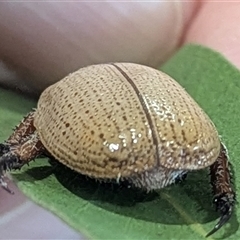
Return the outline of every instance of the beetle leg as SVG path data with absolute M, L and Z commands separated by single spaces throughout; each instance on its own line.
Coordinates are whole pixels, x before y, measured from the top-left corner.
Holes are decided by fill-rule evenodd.
M 35 133 L 31 135 L 22 140 L 20 144 L 11 146 L 12 145 L 8 145 L 8 152 L 3 146 L 5 145 L 0 145 L 0 147 L 5 150 L 1 151 L 4 152 L 2 156 L 0 156 L 0 185 L 6 189 L 7 190 L 8 190 L 7 186 L 3 179 L 4 175 L 4 171 L 14 169 L 19 169 L 30 161 L 34 159 L 43 153 L 45 149 L 41 142 L 37 133 Z
M 4 176 L 1 172 L 1 169 L 0 171 L 0 186 L 5 190 L 11 194 L 15 194 L 14 193 L 8 186 L 8 185 L 4 180 Z
M 20 168 L 24 165 L 30 161 L 34 159 L 43 153 L 45 149 L 41 142 L 37 133 L 34 133 L 23 140 L 20 144 L 11 146 L 9 146 L 9 151 L 3 154 L 0 158 L 0 166 L 3 166 L 4 170 L 8 170 Z
M 9 146 L 6 144 L 4 144 L 0 143 L 0 156 L 4 155 L 3 154 L 8 152 L 9 150 Z
M 27 136 L 31 136 L 35 131 L 35 128 L 33 124 L 34 110 L 27 115 L 25 116 L 21 122 L 14 130 L 12 134 L 5 142 L 6 143 L 0 143 L 0 186 L 2 186 L 7 191 L 12 193 L 10 189 L 8 188 L 7 184 L 4 180 L 4 173 L 7 169 L 16 168 L 20 168 L 22 163 L 21 164 L 18 160 L 18 155 L 19 150 L 17 150 L 21 143 L 24 142 Z M 24 144 L 21 146 L 25 146 Z
M 216 210 L 220 212 L 221 216 L 220 220 L 218 222 L 212 230 L 208 233 L 206 237 L 210 236 L 223 226 L 230 218 L 233 212 L 233 208 L 235 203 L 235 193 L 231 185 L 231 175 L 228 160 L 228 156 L 226 147 L 222 144 L 221 145 L 221 150 L 219 156 L 217 160 L 210 168 L 211 183 L 213 191 L 214 196 L 214 200 L 213 201 L 216 206 Z
M 33 124 L 34 111 L 33 111 L 26 115 L 20 123 L 20 124 L 16 126 L 13 132 L 9 138 L 4 142 L 6 143 L 0 143 L 0 156 L 4 155 L 3 154 L 8 152 L 10 148 L 10 146 L 18 145 L 28 136 L 34 133 L 35 132 L 35 128 Z
M 34 133 L 35 132 L 35 128 L 33 124 L 34 114 L 35 112 L 33 111 L 26 115 L 20 123 L 21 124 L 17 125 L 10 137 L 7 139 L 6 144 L 9 145 L 16 145 L 24 141 L 24 138 Z

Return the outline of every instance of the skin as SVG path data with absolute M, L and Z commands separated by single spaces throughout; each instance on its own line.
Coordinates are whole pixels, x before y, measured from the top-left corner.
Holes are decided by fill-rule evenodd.
M 116 29 L 102 21 L 102 15 L 97 13 L 95 9 L 101 9 L 100 13 L 109 12 L 105 5 L 95 6 L 81 6 L 86 13 L 94 13 L 87 24 L 81 24 L 83 17 L 74 3 L 59 6 L 42 3 L 41 7 L 32 3 L 16 3 L 12 5 L 7 2 L 0 2 L 0 30 L 1 34 L 0 45 L 0 83 L 16 86 L 33 94 L 37 95 L 48 85 L 60 79 L 70 72 L 74 71 L 80 67 L 101 62 L 132 61 L 153 66 L 158 66 L 177 50 L 177 48 L 187 43 L 198 43 L 212 48 L 220 52 L 236 66 L 240 68 L 240 47 L 238 41 L 240 33 L 237 20 L 240 13 L 240 3 L 228 1 L 183 1 L 179 3 L 172 1 L 155 4 L 152 8 L 158 10 L 148 12 L 142 10 L 141 4 L 132 3 L 136 13 L 126 12 L 123 19 L 128 22 L 133 22 L 131 28 L 127 28 L 123 23 Z M 98 22 L 111 32 L 110 39 L 105 31 L 96 31 L 87 40 L 82 37 L 88 27 L 94 22 Z M 131 8 L 122 4 L 114 6 L 114 14 L 108 17 L 113 21 L 124 16 L 118 14 L 124 9 Z M 68 18 L 74 19 L 79 24 L 63 23 Z M 139 26 L 140 24 L 143 34 L 139 39 Z M 116 38 L 121 42 L 121 46 L 114 44 Z M 100 44 L 108 39 L 106 46 Z M 96 48 L 93 55 L 92 50 L 93 44 Z M 120 29 L 129 29 L 124 32 Z M 93 39 L 99 39 L 98 43 Z M 29 52 L 29 45 L 32 50 Z M 136 20 L 139 25 L 135 24 Z M 150 39 L 158 39 L 156 41 Z
M 240 2 L 208 1 L 204 1 L 195 18 L 191 22 L 186 32 L 183 43 L 196 43 L 207 46 L 220 52 L 231 62 L 238 68 L 240 68 L 240 48 L 239 43 L 240 31 L 237 19 L 240 13 Z
M 15 83 L 19 87 L 38 94 L 49 85 L 81 67 L 97 63 L 112 62 L 134 62 L 157 67 L 174 53 L 181 40 L 183 32 L 194 12 L 198 3 L 191 2 L 185 3 L 170 1 L 157 1 L 153 3 L 134 2 L 130 3 L 92 3 L 85 2 L 81 3 L 62 3 L 58 5 L 51 3 L 32 3 L 24 2 L 11 4 L 7 2 L 0 3 L 0 30 L 1 34 L 0 45 L 0 57 L 7 66 L 14 71 L 15 75 L 3 78 L 8 84 Z

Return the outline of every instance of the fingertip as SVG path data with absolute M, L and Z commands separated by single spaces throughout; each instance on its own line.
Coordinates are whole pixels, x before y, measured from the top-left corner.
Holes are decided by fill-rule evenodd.
M 238 20 L 240 13 L 240 2 L 220 2 L 207 1 L 203 2 L 199 11 L 189 27 L 184 40 L 184 43 L 195 43 L 203 45 L 211 48 L 220 52 L 221 53 L 236 66 L 240 69 L 240 47 L 239 43 L 240 35 L 239 21 Z

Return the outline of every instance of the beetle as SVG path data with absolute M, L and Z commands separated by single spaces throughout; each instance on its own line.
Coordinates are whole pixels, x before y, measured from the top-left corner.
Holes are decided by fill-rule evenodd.
M 132 63 L 110 63 L 94 65 L 82 68 L 47 88 L 41 95 L 36 109 L 29 113 L 16 128 L 10 137 L 0 145 L 0 183 L 5 189 L 9 190 L 4 180 L 4 174 L 6 170 L 20 168 L 30 161 L 45 153 L 52 156 L 65 165 L 80 173 L 99 180 L 127 180 L 135 186 L 148 190 L 160 189 L 169 185 L 184 177 L 190 171 L 197 170 L 209 167 L 214 198 L 214 203 L 221 216 L 219 221 L 207 236 L 211 235 L 219 229 L 228 221 L 232 214 L 235 202 L 235 193 L 231 184 L 231 177 L 227 149 L 221 141 L 213 123 L 207 115 L 182 87 L 173 79 L 166 74 L 150 67 Z

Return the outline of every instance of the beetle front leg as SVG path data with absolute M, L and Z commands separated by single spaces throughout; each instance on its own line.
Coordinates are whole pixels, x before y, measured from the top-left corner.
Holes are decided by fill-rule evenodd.
M 15 168 L 19 168 L 27 161 L 26 159 L 27 157 L 25 153 L 23 154 L 22 150 L 20 150 L 25 148 L 30 136 L 34 136 L 35 128 L 33 124 L 34 114 L 34 110 L 27 115 L 25 116 L 18 126 L 16 126 L 16 127 L 11 135 L 4 143 L 0 143 L 0 186 L 1 186 L 8 191 L 11 192 L 11 191 L 7 186 L 6 182 L 4 180 L 4 172 L 8 169 Z M 35 145 L 34 141 L 32 144 Z M 33 151 L 32 154 L 34 155 Z
M 0 143 L 0 156 L 1 156 L 9 151 L 9 146 L 6 144 Z
M 6 144 L 9 145 L 17 145 L 23 141 L 24 141 L 25 137 L 29 136 L 34 133 L 36 129 L 35 128 L 33 124 L 34 116 L 35 111 L 31 111 L 33 112 L 28 113 L 22 120 L 15 128 L 13 132 L 10 137 L 6 140 Z
M 34 159 L 43 153 L 45 149 L 41 142 L 37 133 L 33 133 L 33 134 L 27 137 L 18 145 L 8 146 L 8 148 L 4 147 L 4 145 L 1 145 L 2 150 L 3 155 L 1 156 L 0 157 L 0 184 L 2 187 L 8 191 L 10 191 L 5 181 L 3 180 L 4 176 L 4 172 L 7 170 L 15 169 L 19 169 L 30 161 Z
M 33 124 L 34 115 L 34 111 L 32 111 L 24 117 L 22 121 L 16 126 L 13 132 L 10 136 L 4 143 L 0 143 L 0 156 L 9 151 L 10 146 L 18 145 L 28 136 L 29 136 L 35 132 L 35 128 Z
M 233 208 L 235 203 L 235 193 L 231 185 L 231 176 L 228 159 L 227 151 L 226 147 L 222 144 L 221 143 L 221 148 L 219 156 L 217 160 L 210 168 L 211 183 L 213 191 L 214 196 L 214 200 L 213 201 L 216 206 L 216 210 L 220 212 L 221 216 L 219 222 L 215 225 L 214 229 L 207 234 L 207 237 L 213 234 L 214 233 L 224 225 L 230 218 L 233 212 Z

